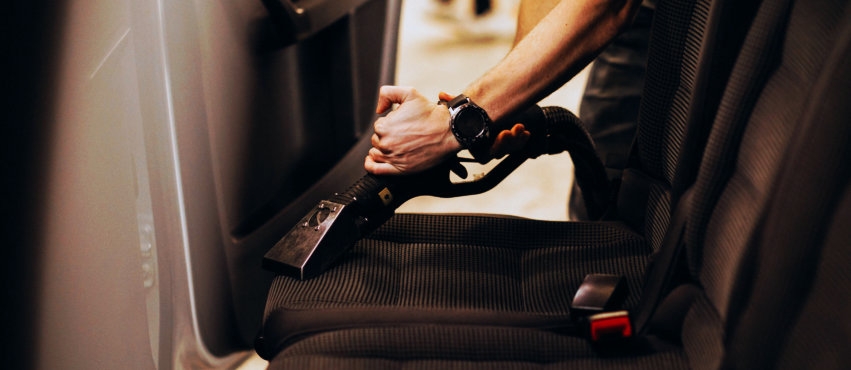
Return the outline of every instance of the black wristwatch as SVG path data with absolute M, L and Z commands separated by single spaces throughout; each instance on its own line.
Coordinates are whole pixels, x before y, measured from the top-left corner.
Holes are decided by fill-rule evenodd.
M 490 134 L 492 122 L 484 109 L 477 105 L 468 97 L 462 94 L 445 103 L 449 109 L 450 115 L 450 129 L 461 145 L 464 149 L 468 149 L 476 160 L 482 163 L 486 163 L 491 159 L 490 150 L 493 141 Z

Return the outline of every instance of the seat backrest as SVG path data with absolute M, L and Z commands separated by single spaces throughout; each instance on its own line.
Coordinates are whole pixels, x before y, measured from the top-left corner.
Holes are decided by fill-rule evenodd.
M 724 356 L 729 329 L 739 323 L 736 304 L 748 291 L 746 282 L 754 267 L 750 258 L 755 249 L 753 242 L 760 230 L 760 221 L 768 208 L 770 196 L 775 189 L 784 154 L 806 118 L 807 107 L 815 103 L 811 94 L 825 65 L 823 56 L 830 54 L 835 45 L 841 18 L 846 8 L 845 1 L 807 1 L 763 0 L 734 67 L 716 116 L 695 184 L 686 236 L 688 270 L 691 277 L 701 289 L 690 306 L 683 325 L 683 343 L 691 365 L 696 368 L 718 368 Z
M 783 310 L 773 317 L 764 317 L 759 321 L 741 322 L 760 326 L 754 327 L 748 326 L 731 340 L 729 362 L 744 364 L 738 367 L 745 368 L 750 364 L 766 365 L 762 368 L 772 367 L 794 369 L 812 368 L 817 369 L 842 369 L 851 364 L 851 352 L 847 349 L 851 341 L 851 321 L 848 316 L 848 308 L 851 304 L 851 277 L 848 273 L 848 267 L 851 263 L 851 213 L 851 195 L 848 184 L 848 176 L 846 171 L 845 176 L 844 194 L 837 194 L 838 205 L 834 213 L 824 226 L 827 230 L 821 229 L 814 236 L 822 241 L 821 245 L 812 245 L 816 249 L 800 267 L 815 267 L 811 270 L 797 269 L 798 275 L 790 274 L 786 271 L 781 271 L 785 278 L 793 276 L 799 280 L 788 280 L 798 282 L 796 293 L 804 289 L 804 294 L 792 298 L 808 297 L 797 305 L 782 306 Z M 755 304 L 749 308 L 747 319 L 751 319 L 762 308 Z M 754 336 L 764 339 L 777 338 L 781 341 L 749 341 Z M 776 287 L 786 281 L 771 280 L 768 285 Z M 772 329 L 783 329 L 781 333 L 772 333 Z M 800 247 L 787 243 L 780 246 Z M 775 247 L 766 242 L 763 247 Z M 846 133 L 845 140 L 851 140 Z M 851 159 L 845 154 L 846 161 Z M 850 113 L 846 112 L 846 120 Z M 770 256 L 767 252 L 764 257 Z M 756 303 L 761 301 L 758 297 Z
M 722 0 L 659 1 L 654 14 L 644 86 L 636 136 L 631 157 L 623 175 L 618 202 L 619 217 L 647 237 L 650 245 L 656 250 L 661 246 L 668 224 L 672 207 L 677 201 L 682 189 L 692 184 L 713 116 L 734 58 L 738 51 L 755 8 L 750 2 L 734 7 Z
M 812 4 L 797 4 L 797 8 L 812 22 L 836 23 L 833 27 L 810 26 L 812 42 L 827 45 L 825 53 L 817 55 L 820 66 L 799 117 L 800 123 L 786 152 L 767 209 L 760 222 L 761 230 L 752 252 L 747 255 L 740 268 L 737 284 L 741 286 L 729 309 L 727 362 L 732 368 L 845 368 L 851 361 L 851 318 L 847 315 L 851 301 L 851 275 L 847 272 L 851 261 L 851 168 L 848 164 L 851 160 L 851 106 L 847 103 L 851 92 L 851 69 L 847 66 L 851 57 L 851 6 L 844 4 L 811 11 Z M 791 22 L 804 20 L 793 16 Z

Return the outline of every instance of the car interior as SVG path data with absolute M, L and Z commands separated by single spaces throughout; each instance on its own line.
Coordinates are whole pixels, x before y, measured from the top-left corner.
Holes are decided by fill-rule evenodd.
M 559 107 L 534 107 L 517 118 L 547 129 L 535 149 L 505 158 L 489 175 L 461 185 L 449 183 L 448 175 L 466 162 L 452 162 L 401 180 L 366 176 L 362 162 L 369 147 L 379 86 L 394 84 L 401 0 L 302 0 L 126 1 L 12 1 L 5 23 L 7 133 L 4 137 L 4 330 L 11 339 L 2 359 L 6 368 L 236 368 L 255 352 L 274 369 L 492 368 L 665 369 L 847 368 L 851 362 L 851 277 L 846 268 L 851 261 L 851 106 L 851 5 L 843 0 L 658 0 L 654 10 L 636 134 L 622 175 L 610 183 L 581 119 Z M 425 214 L 393 212 L 404 200 L 427 193 L 448 197 L 489 190 L 528 157 L 568 151 L 591 221 L 546 221 L 495 214 Z M 319 264 L 288 267 L 292 252 L 305 245 Z M 289 236 L 293 229 L 322 232 L 311 242 Z

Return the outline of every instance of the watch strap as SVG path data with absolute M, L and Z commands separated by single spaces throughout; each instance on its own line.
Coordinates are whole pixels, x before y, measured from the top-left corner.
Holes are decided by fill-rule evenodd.
M 471 102 L 469 98 L 463 94 L 460 94 L 446 104 L 449 108 L 456 109 L 462 105 L 468 102 Z

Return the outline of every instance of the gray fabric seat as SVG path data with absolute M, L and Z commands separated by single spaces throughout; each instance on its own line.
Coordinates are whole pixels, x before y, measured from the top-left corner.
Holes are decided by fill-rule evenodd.
M 670 216 L 671 202 L 676 199 L 674 183 L 689 183 L 688 179 L 677 178 L 681 171 L 685 177 L 693 177 L 693 171 L 683 158 L 689 158 L 697 166 L 711 116 L 698 109 L 691 114 L 670 107 L 711 106 L 710 102 L 695 103 L 694 98 L 718 101 L 729 66 L 714 62 L 710 51 L 722 48 L 703 39 L 706 27 L 719 28 L 722 14 L 733 9 L 716 6 L 713 21 L 709 22 L 710 3 L 706 1 L 664 2 L 658 6 L 654 32 L 660 35 L 653 38 L 649 52 L 647 85 L 657 93 L 658 98 L 645 100 L 641 108 L 633 165 L 629 167 L 630 181 L 623 182 L 622 221 L 603 223 L 557 223 L 494 217 L 401 215 L 359 243 L 341 262 L 319 277 L 306 281 L 278 277 L 273 281 L 264 316 L 265 333 L 271 323 L 298 321 L 299 310 L 325 311 L 331 317 L 338 308 L 373 308 L 378 321 L 386 310 L 405 308 L 448 309 L 447 317 L 451 318 L 453 308 L 543 315 L 561 319 L 569 315 L 568 304 L 585 275 L 592 272 L 626 274 L 632 292 L 626 303 L 630 307 L 637 302 L 643 275 L 650 257 L 660 248 Z M 724 44 L 739 45 L 749 20 L 742 19 L 738 38 L 730 37 Z M 291 337 L 291 333 L 281 333 L 285 325 L 271 330 L 273 336 L 262 334 L 263 339 Z M 719 72 L 720 77 L 698 73 L 698 67 Z M 272 353 L 279 347 L 266 343 Z
M 659 98 L 646 100 L 641 109 L 646 119 L 639 119 L 635 164 L 630 167 L 633 180 L 623 185 L 629 195 L 623 203 L 621 221 L 606 223 L 553 223 L 505 218 L 414 216 L 400 215 L 374 234 L 360 242 L 344 261 L 317 278 L 299 282 L 282 276 L 274 279 L 267 303 L 265 318 L 296 307 L 320 309 L 348 306 L 372 305 L 385 307 L 460 308 L 500 309 L 509 312 L 531 312 L 565 317 L 570 300 L 586 272 L 626 273 L 637 292 L 649 257 L 660 247 L 669 218 L 674 183 L 682 152 L 701 152 L 706 137 L 694 133 L 706 132 L 707 117 L 675 111 L 670 106 L 688 107 L 696 92 L 716 89 L 722 78 L 699 78 L 695 65 L 712 67 L 711 59 L 703 57 L 700 51 L 712 47 L 702 40 L 709 14 L 709 1 L 682 1 L 659 4 L 656 19 L 661 36 L 654 37 L 649 53 L 647 83 L 660 93 Z M 453 293 L 450 283 L 462 286 L 469 292 L 520 292 L 525 290 L 518 274 L 536 274 L 524 284 L 548 286 L 548 293 L 523 299 L 520 295 L 484 294 L 473 296 Z M 436 284 L 440 289 L 411 289 L 405 301 L 391 302 L 397 279 L 408 275 L 410 284 Z M 388 277 L 362 291 L 361 284 L 369 284 L 369 276 Z M 427 235 L 432 244 L 421 244 L 417 235 Z M 534 242 L 547 234 L 555 235 L 542 244 Z M 567 265 L 547 264 L 555 259 Z M 511 230 L 513 237 L 497 230 Z M 481 281 L 482 275 L 495 278 Z
M 775 364 L 781 348 L 797 354 L 802 341 L 767 340 L 763 333 L 777 333 L 773 338 L 804 338 L 825 325 L 804 328 L 787 325 L 772 327 L 764 314 L 776 309 L 783 323 L 812 322 L 817 309 L 801 303 L 815 280 L 818 288 L 824 279 L 843 282 L 840 293 L 848 297 L 848 279 L 827 268 L 827 278 L 812 271 L 833 266 L 830 262 L 807 269 L 792 269 L 805 279 L 784 281 L 802 296 L 783 294 L 774 286 L 784 271 L 774 271 L 774 275 L 755 275 L 755 271 L 771 271 L 777 263 L 793 265 L 804 257 L 820 261 L 820 238 L 809 245 L 783 243 L 770 236 L 781 230 L 795 234 L 795 218 L 819 215 L 829 224 L 834 211 L 823 202 L 796 204 L 784 184 L 800 182 L 799 174 L 784 169 L 782 163 L 820 150 L 839 153 L 839 159 L 851 160 L 848 150 L 838 151 L 848 141 L 848 110 L 835 109 L 849 91 L 849 80 L 843 64 L 851 37 L 849 9 L 845 1 L 793 2 L 764 0 L 721 98 L 693 191 L 686 237 L 686 273 L 679 286 L 661 304 L 651 330 L 628 346 L 608 353 L 563 330 L 561 320 L 580 276 L 599 268 L 610 268 L 630 275 L 633 294 L 639 287 L 649 255 L 661 244 L 652 229 L 666 229 L 668 215 L 654 207 L 665 202 L 651 199 L 670 197 L 674 177 L 666 183 L 655 177 L 656 195 L 649 195 L 645 227 L 634 233 L 620 223 L 553 223 L 484 217 L 400 215 L 363 243 L 324 280 L 297 282 L 278 277 L 271 291 L 266 316 L 267 325 L 294 310 L 332 311 L 354 306 L 376 313 L 368 320 L 290 335 L 271 367 L 421 368 L 426 367 L 686 368 L 736 367 L 746 363 Z M 376 320 L 393 303 L 412 308 L 447 309 L 446 314 L 418 320 Z M 836 176 L 809 182 L 811 193 L 844 194 L 848 183 L 847 170 L 840 166 L 828 166 Z M 808 135 L 835 131 L 839 134 L 821 136 L 828 145 L 807 149 Z M 785 245 L 784 260 L 765 258 L 773 244 Z M 841 235 L 826 239 L 831 251 L 851 244 Z M 482 317 L 497 310 L 493 322 L 457 314 L 464 308 Z M 792 203 L 802 214 L 776 214 Z M 656 18 L 665 20 L 666 2 L 660 3 Z M 374 294 L 372 285 L 392 294 Z M 826 116 L 814 114 L 830 108 L 835 112 Z M 834 337 L 848 339 L 848 329 Z M 671 157 L 679 169 L 680 155 Z M 762 297 L 764 291 L 776 292 L 774 296 Z M 440 321 L 458 315 L 458 321 Z M 841 82 L 828 83 L 837 75 Z
M 638 293 L 650 251 L 643 238 L 619 223 L 585 223 L 545 222 L 503 217 L 402 214 L 396 216 L 353 249 L 336 267 L 306 283 L 288 278 L 275 279 L 270 290 L 264 327 L 266 347 L 276 349 L 316 331 L 311 322 L 321 329 L 384 326 L 412 323 L 439 322 L 446 325 L 506 325 L 522 327 L 548 327 L 569 322 L 569 305 L 585 274 L 591 272 L 625 275 L 635 285 L 626 300 L 626 305 L 632 308 L 638 301 Z
M 303 310 L 346 307 L 406 307 L 491 310 L 525 312 L 552 315 L 567 315 L 567 307 L 587 271 L 603 273 L 624 273 L 636 281 L 641 280 L 649 250 L 642 237 L 620 223 L 581 223 L 547 222 L 503 217 L 400 214 L 362 241 L 335 266 L 325 273 L 306 282 L 287 278 L 275 279 L 267 306 L 274 310 Z M 637 296 L 633 294 L 627 302 L 637 303 Z

